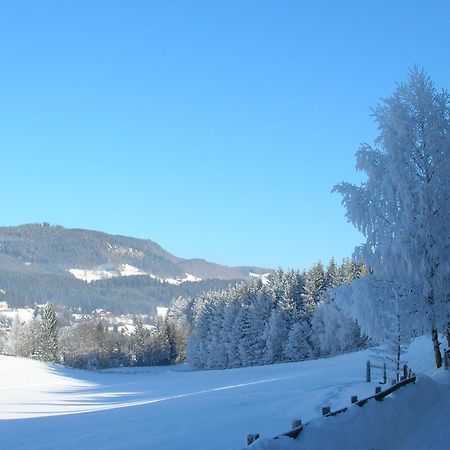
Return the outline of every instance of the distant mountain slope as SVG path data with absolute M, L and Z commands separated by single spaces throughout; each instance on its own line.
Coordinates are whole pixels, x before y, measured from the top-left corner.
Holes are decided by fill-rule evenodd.
M 88 309 L 92 307 L 108 307 L 112 310 L 128 312 L 143 312 L 142 308 L 154 310 L 156 304 L 167 304 L 175 295 L 195 295 L 206 290 L 227 287 L 232 280 L 246 280 L 257 274 L 264 274 L 271 270 L 254 267 L 229 267 L 198 259 L 183 259 L 170 254 L 153 241 L 114 235 L 96 231 L 67 228 L 45 224 L 29 224 L 13 227 L 0 227 L 0 288 L 6 292 L 0 296 L 13 305 L 21 305 L 50 301 Z
M 258 273 L 263 273 L 269 270 L 252 267 L 229 267 L 208 262 L 201 259 L 183 259 L 175 256 L 166 251 L 153 241 L 108 234 L 96 231 L 77 229 L 68 229 L 61 226 L 55 226 L 36 224 L 30 224 L 14 227 L 0 227 L 0 254 L 8 256 L 17 262 L 37 264 L 45 270 L 53 272 L 61 272 L 71 269 L 93 270 L 100 268 L 105 270 L 118 268 L 120 266 L 127 265 L 138 268 L 142 272 L 162 278 L 184 278 L 186 273 L 202 279 L 249 279 L 249 272 Z

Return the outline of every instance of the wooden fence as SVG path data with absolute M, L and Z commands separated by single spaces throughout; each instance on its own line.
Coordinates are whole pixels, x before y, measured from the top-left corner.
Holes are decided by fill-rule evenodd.
M 403 379 L 383 391 L 379 385 L 375 389 L 375 394 L 369 397 L 358 400 L 357 396 L 352 396 L 351 401 L 352 405 L 342 408 L 338 410 L 332 411 L 329 406 L 324 406 L 322 409 L 322 413 L 323 417 L 331 417 L 347 411 L 349 407 L 357 406 L 360 407 L 364 406 L 369 400 L 374 399 L 377 401 L 382 401 L 387 396 L 404 386 L 416 382 L 416 375 L 406 368 L 404 373 L 409 373 L 408 377 L 401 376 Z M 284 436 L 295 439 L 300 435 L 307 423 L 303 425 L 300 419 L 292 420 L 292 428 L 293 429 L 273 438 L 277 439 Z M 258 440 L 260 436 L 257 432 L 256 434 L 251 434 L 247 436 L 247 446 Z

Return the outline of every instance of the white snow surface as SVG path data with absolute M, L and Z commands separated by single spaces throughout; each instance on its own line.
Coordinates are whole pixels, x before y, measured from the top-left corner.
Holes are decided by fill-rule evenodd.
M 88 269 L 67 269 L 67 271 L 71 273 L 75 278 L 85 281 L 88 283 L 104 279 L 112 278 L 118 275 L 114 272 L 106 270 Z
M 102 268 L 100 267 L 92 269 L 78 269 L 72 268 L 66 270 L 76 278 L 89 283 L 95 281 L 117 277 L 126 277 L 131 276 L 146 275 L 153 279 L 175 285 L 179 285 L 186 282 L 199 282 L 203 280 L 190 274 L 186 273 L 183 278 L 162 278 L 143 271 L 137 267 L 127 264 L 121 264 L 115 268 L 109 269 Z
M 7 317 L 12 320 L 14 320 L 17 316 L 19 320 L 19 321 L 23 323 L 23 322 L 27 322 L 31 321 L 34 317 L 34 312 L 35 312 L 34 308 L 18 308 L 16 309 L 12 309 L 4 310 L 0 311 L 0 315 Z
M 328 404 L 333 410 L 348 405 L 352 394 L 361 398 L 372 394 L 376 383 L 364 383 L 365 364 L 371 350 L 321 360 L 237 369 L 208 371 L 191 371 L 187 365 L 165 367 L 127 368 L 94 372 L 72 369 L 25 359 L 0 356 L 0 425 L 1 449 L 96 449 L 213 450 L 240 449 L 244 447 L 246 434 L 260 432 L 261 438 L 250 449 L 384 449 L 447 449 L 449 441 L 450 389 L 448 384 L 449 372 L 432 370 L 433 362 L 429 360 L 431 345 L 428 338 L 421 338 L 414 343 L 409 359 L 411 367 L 420 373 L 417 384 L 404 387 L 382 402 L 370 401 L 363 409 L 353 405 L 348 412 L 332 418 L 321 418 L 321 407 Z M 269 438 L 289 430 L 293 418 L 311 421 L 297 440 L 285 439 L 274 440 Z

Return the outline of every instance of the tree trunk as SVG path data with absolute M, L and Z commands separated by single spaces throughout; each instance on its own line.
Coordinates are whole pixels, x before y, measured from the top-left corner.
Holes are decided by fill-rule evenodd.
M 448 328 L 447 330 L 447 335 L 446 333 L 447 343 L 447 348 L 450 349 L 450 331 Z
M 440 368 L 442 365 L 442 357 L 439 346 L 441 345 L 438 339 L 438 334 L 436 329 L 432 329 L 431 336 L 432 334 L 432 339 L 434 352 L 436 364 L 437 368 Z

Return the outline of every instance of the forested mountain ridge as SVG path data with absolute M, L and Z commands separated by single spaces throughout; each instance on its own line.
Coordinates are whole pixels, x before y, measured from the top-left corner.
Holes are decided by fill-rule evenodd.
M 182 295 L 194 296 L 208 290 L 226 288 L 234 280 L 243 280 L 251 278 L 252 274 L 263 274 L 271 270 L 252 267 L 228 267 L 198 259 L 185 259 L 174 256 L 152 241 L 80 229 L 69 229 L 45 224 L 30 224 L 12 227 L 0 227 L 0 289 L 6 293 L 0 294 L 11 306 L 22 306 L 49 301 L 56 304 L 63 304 L 87 310 L 102 307 L 118 312 L 153 312 L 156 305 L 168 304 L 172 298 Z
M 81 229 L 71 229 L 45 224 L 29 224 L 13 227 L 0 227 L 0 253 L 26 265 L 37 264 L 46 271 L 59 272 L 71 269 L 92 269 L 100 267 L 107 269 L 124 263 L 139 268 L 142 272 L 163 278 L 183 278 L 187 272 L 195 277 L 205 279 L 250 279 L 250 273 L 262 274 L 270 270 L 253 267 L 230 267 L 212 263 L 201 259 L 185 259 L 174 256 L 165 250 L 153 241 L 117 235 L 111 235 L 103 232 Z M 0 260 L 0 270 L 5 268 L 4 260 Z

